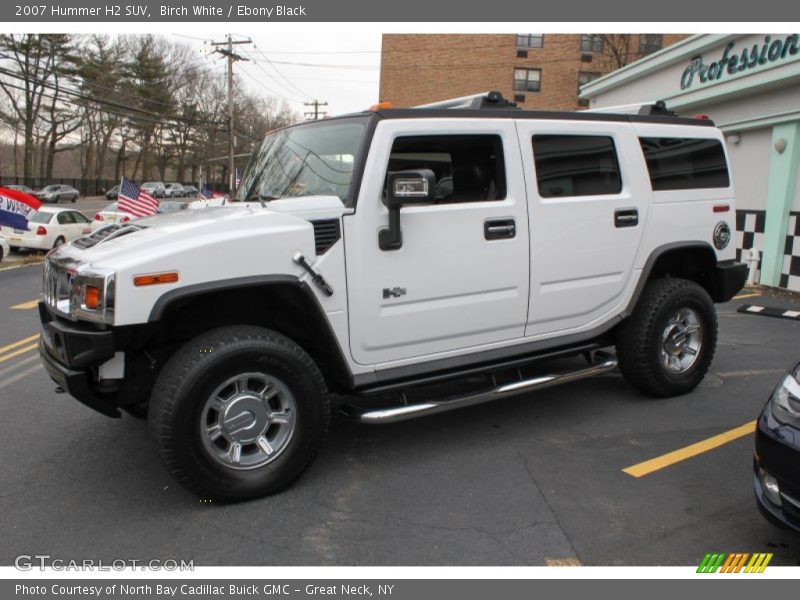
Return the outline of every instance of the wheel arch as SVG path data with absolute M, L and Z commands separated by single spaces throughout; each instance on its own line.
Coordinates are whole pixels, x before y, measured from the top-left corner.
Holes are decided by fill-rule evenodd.
M 287 336 L 309 353 L 320 369 L 330 390 L 343 391 L 352 388 L 352 376 L 336 336 L 330 325 L 322 307 L 308 285 L 291 275 L 266 275 L 211 282 L 173 290 L 163 295 L 153 306 L 147 323 L 172 340 L 188 340 L 203 332 L 213 328 L 234 325 L 248 325 L 268 328 Z
M 676 242 L 657 247 L 649 256 L 642 271 L 632 298 L 623 316 L 629 316 L 633 311 L 647 283 L 655 279 L 671 277 L 687 279 L 698 284 L 706 290 L 715 302 L 721 301 L 715 276 L 718 262 L 715 251 L 710 244 L 703 242 Z

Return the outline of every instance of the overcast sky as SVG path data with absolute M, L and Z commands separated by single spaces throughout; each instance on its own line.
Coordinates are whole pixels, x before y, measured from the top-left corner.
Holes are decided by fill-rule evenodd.
M 381 34 L 361 32 L 336 32 L 332 25 L 332 32 L 299 35 L 295 32 L 262 34 L 240 29 L 234 35 L 234 40 L 253 39 L 253 44 L 234 45 L 234 51 L 249 59 L 247 62 L 235 62 L 234 69 L 240 80 L 251 92 L 284 98 L 300 113 L 314 109 L 302 104 L 315 99 L 329 104 L 321 109 L 333 115 L 364 110 L 378 101 Z M 204 41 L 203 34 L 193 34 L 190 29 L 186 33 L 172 34 L 173 40 L 186 42 L 197 49 L 198 61 L 218 70 L 223 74 L 226 68 L 226 60 L 218 54 L 208 52 L 211 48 Z M 212 41 L 225 41 L 225 32 L 218 34 Z

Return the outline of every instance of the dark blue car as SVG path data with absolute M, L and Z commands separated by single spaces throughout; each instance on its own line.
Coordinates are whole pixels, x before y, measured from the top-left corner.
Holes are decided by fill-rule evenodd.
M 760 510 L 767 519 L 780 526 L 787 527 L 800 531 L 800 381 L 800 364 L 793 371 L 784 375 L 772 394 L 758 420 L 755 439 L 754 470 L 754 483 L 755 493 Z

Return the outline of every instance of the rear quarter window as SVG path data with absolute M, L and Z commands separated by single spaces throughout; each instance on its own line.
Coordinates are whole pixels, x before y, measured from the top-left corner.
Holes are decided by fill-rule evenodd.
M 724 150 L 719 140 L 707 138 L 686 138 L 648 137 L 639 139 L 647 165 L 653 191 L 717 188 L 729 188 L 730 180 Z

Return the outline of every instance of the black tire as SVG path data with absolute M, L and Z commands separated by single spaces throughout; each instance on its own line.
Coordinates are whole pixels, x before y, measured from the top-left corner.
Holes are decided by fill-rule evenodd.
M 640 297 L 633 314 L 620 325 L 616 335 L 616 344 L 620 370 L 628 383 L 642 392 L 655 397 L 669 397 L 688 393 L 700 383 L 706 374 L 714 356 L 718 329 L 716 312 L 712 300 L 704 288 L 689 280 L 673 278 L 663 278 L 649 282 Z M 681 329 L 687 322 L 678 318 L 682 315 L 689 316 L 699 324 L 700 328 L 697 332 L 683 335 L 684 343 L 680 345 Z M 676 337 L 667 336 L 668 340 L 673 339 L 678 341 L 677 346 L 670 346 L 662 338 L 667 332 L 674 332 Z M 665 365 L 665 361 L 681 362 L 683 355 L 686 361 L 691 361 L 681 370 L 682 364 Z M 671 319 L 676 319 L 678 323 L 672 324 Z
M 76 196 L 73 196 L 71 200 L 72 203 L 76 203 L 76 202 L 78 198 L 77 194 Z
M 330 402 L 323 377 L 316 365 L 304 350 L 287 337 L 267 329 L 245 326 L 231 326 L 210 331 L 187 343 L 170 358 L 158 376 L 151 396 L 148 419 L 162 461 L 167 470 L 181 485 L 203 498 L 223 502 L 242 501 L 275 493 L 284 489 L 302 474 L 315 457 L 326 435 L 330 419 Z M 288 389 L 294 404 L 293 428 L 282 450 L 265 464 L 243 470 L 225 464 L 209 450 L 208 439 L 203 433 L 209 426 L 204 419 L 208 399 L 230 378 L 253 372 L 277 379 Z
M 1 263 L 4 257 L 4 252 L 2 246 L 0 246 L 0 261 Z
M 65 243 L 66 239 L 62 236 L 58 236 L 54 242 L 53 247 L 54 248 L 56 248 Z

